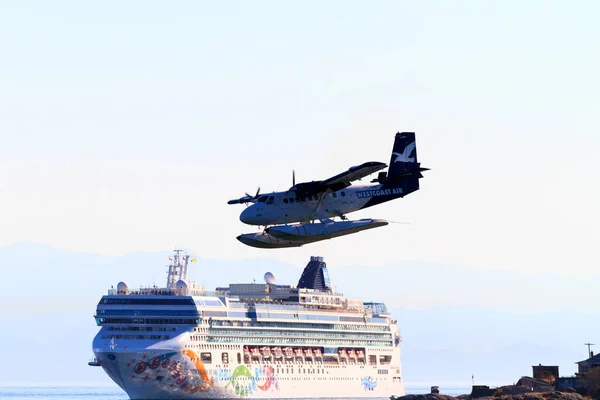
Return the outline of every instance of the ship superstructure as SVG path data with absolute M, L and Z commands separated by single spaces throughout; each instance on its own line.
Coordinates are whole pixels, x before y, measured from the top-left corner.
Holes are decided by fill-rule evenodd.
M 404 394 L 400 361 L 400 336 L 396 321 L 392 320 L 384 304 L 351 299 L 332 290 L 325 262 L 322 257 L 312 257 L 296 286 L 276 284 L 274 274 L 265 273 L 265 283 L 230 284 L 210 292 L 186 279 L 187 265 L 193 259 L 177 250 L 170 261 L 167 288 L 149 288 L 132 291 L 122 281 L 99 301 L 95 317 L 100 329 L 92 344 L 97 363 L 133 399 L 204 398 L 385 398 Z

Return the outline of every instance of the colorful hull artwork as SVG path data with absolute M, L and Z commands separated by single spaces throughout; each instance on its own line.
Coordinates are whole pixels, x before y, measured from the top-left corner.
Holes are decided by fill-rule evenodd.
M 118 354 L 117 358 L 113 353 L 109 356 L 99 354 L 98 358 L 108 375 L 133 398 L 146 398 L 151 393 L 151 398 L 187 398 L 191 397 L 206 398 L 262 397 L 258 393 L 275 392 L 279 390 L 279 383 L 275 375 L 273 366 L 267 365 L 258 365 L 250 367 L 239 365 L 233 369 L 219 368 L 213 368 L 207 369 L 196 352 L 192 350 L 186 349 L 178 352 L 170 352 L 162 354 L 142 353 Z M 278 397 L 270 395 L 263 397 Z
M 107 374 L 133 399 L 187 399 L 191 398 L 206 399 L 241 398 L 273 398 L 277 399 L 290 398 L 324 397 L 340 397 L 349 398 L 356 397 L 387 398 L 390 387 L 379 387 L 376 377 L 366 376 L 350 380 L 343 378 L 328 380 L 324 377 L 317 381 L 299 378 L 283 381 L 277 377 L 273 366 L 260 364 L 231 366 L 227 368 L 207 368 L 195 351 L 186 349 L 179 351 L 151 351 L 140 353 L 98 353 L 97 357 Z

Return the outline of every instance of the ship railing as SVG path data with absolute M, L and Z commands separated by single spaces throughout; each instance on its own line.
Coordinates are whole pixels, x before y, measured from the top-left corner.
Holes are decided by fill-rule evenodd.
M 248 302 L 253 303 L 257 309 L 266 308 L 272 309 L 287 310 L 304 310 L 304 308 L 295 304 L 277 304 L 269 302 L 262 302 L 251 300 L 244 300 L 240 299 L 229 303 L 231 308 L 241 308 L 246 309 L 248 306 Z
M 343 293 L 339 292 L 331 292 L 314 289 L 301 288 L 300 290 L 299 288 L 299 293 L 304 294 L 313 294 L 323 296 L 332 296 L 343 297 L 344 295 Z
M 219 291 L 209 291 L 201 289 L 200 290 L 196 289 L 196 290 L 192 289 L 188 289 L 188 295 L 195 296 L 216 297 L 224 296 L 223 295 L 223 293 Z
M 218 297 L 223 295 L 223 292 L 213 291 L 207 291 L 201 288 L 189 288 L 184 290 L 180 290 L 164 288 L 145 288 L 143 287 L 136 290 L 119 291 L 115 289 L 109 289 L 107 294 L 108 296 L 127 295 L 137 296 L 138 295 L 153 295 L 176 296 L 203 296 Z

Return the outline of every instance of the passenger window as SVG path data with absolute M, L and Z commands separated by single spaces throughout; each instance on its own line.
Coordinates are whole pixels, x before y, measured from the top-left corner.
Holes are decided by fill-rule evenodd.
M 288 204 L 288 199 L 286 198 L 284 198 L 283 201 L 284 204 Z
M 210 352 L 203 352 L 202 354 L 201 352 L 201 357 L 200 357 L 202 362 L 205 363 L 211 363 L 212 359 L 211 354 Z
M 346 193 L 342 191 L 341 194 L 342 197 L 345 197 L 346 195 Z
M 268 199 L 267 204 L 270 205 L 274 204 L 274 197 L 272 196 L 271 195 Z
M 237 358 L 238 364 L 241 364 L 241 353 L 237 353 Z
M 267 199 L 267 196 L 261 196 L 258 200 L 259 203 L 266 203 Z
M 222 363 L 224 364 L 228 364 L 229 362 L 228 357 L 228 353 L 222 353 Z
M 337 194 L 334 192 L 333 191 L 332 196 L 333 198 L 337 198 Z
M 290 198 L 289 201 L 292 205 L 294 202 L 294 198 Z
M 391 361 L 391 356 L 387 355 L 380 355 L 379 360 L 380 364 L 385 365 L 385 364 L 389 364 Z

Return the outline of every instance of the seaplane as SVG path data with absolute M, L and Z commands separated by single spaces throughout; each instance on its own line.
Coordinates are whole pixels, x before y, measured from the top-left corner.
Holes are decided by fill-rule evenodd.
M 389 221 L 381 219 L 369 219 L 349 220 L 346 214 L 400 198 L 419 190 L 419 182 L 427 168 L 423 168 L 417 160 L 416 138 L 414 132 L 398 132 L 395 137 L 391 158 L 387 172 L 383 171 L 388 165 L 382 162 L 370 161 L 350 168 L 346 171 L 324 180 L 298 183 L 295 182 L 295 172 L 292 173 L 292 186 L 286 191 L 261 194 L 259 188 L 254 195 L 247 194 L 241 198 L 229 200 L 227 204 L 244 204 L 248 206 L 239 214 L 242 223 L 265 228 L 260 232 L 238 235 L 237 240 L 246 245 L 259 248 L 277 248 L 298 247 L 303 245 L 388 225 Z M 377 177 L 368 184 L 351 184 L 379 171 Z

